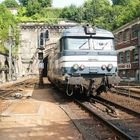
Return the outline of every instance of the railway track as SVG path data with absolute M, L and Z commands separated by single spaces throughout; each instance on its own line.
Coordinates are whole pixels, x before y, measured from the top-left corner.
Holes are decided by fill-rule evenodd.
M 140 92 L 137 91 L 139 90 L 131 90 L 128 88 L 129 89 L 124 89 L 120 87 L 118 87 L 111 89 L 111 91 L 112 93 L 120 95 L 131 98 L 138 100 L 140 100 Z
M 24 91 L 24 88 L 29 88 L 35 85 L 32 84 L 34 83 L 30 83 L 32 79 L 24 79 L 26 80 L 18 81 L 16 82 L 11 84 L 11 83 L 8 85 L 1 87 L 0 94 L 0 99 L 9 99 L 9 96 L 10 98 L 12 94 L 18 92 Z
M 74 102 L 69 102 L 71 103 L 61 105 L 61 107 L 68 115 L 71 118 L 75 125 L 82 134 L 85 140 L 93 140 L 93 139 L 97 140 L 101 139 L 118 140 L 134 140 L 133 137 L 130 136 L 108 120 L 103 117 L 105 114 L 104 112 L 101 116 L 101 114 L 96 112 L 97 108 L 94 108 L 91 103 L 85 101 L 83 102 L 78 100 L 74 100 Z
M 136 112 L 140 113 L 140 104 L 139 100 L 134 99 L 132 98 L 128 98 L 124 96 L 116 94 L 112 94 L 112 92 L 109 92 L 101 94 L 100 98 L 101 97 L 104 98 L 106 100 L 112 101 L 109 103 L 113 102 L 112 105 L 114 103 L 129 109 Z
M 103 98 L 98 96 L 95 96 L 97 97 L 93 97 L 98 101 L 99 101 L 103 104 L 113 106 L 113 108 L 115 108 L 123 110 L 128 113 L 131 114 L 136 117 L 140 118 L 140 112 L 138 112 L 129 108 L 114 102 Z
M 16 99 L 22 99 L 20 98 L 24 99 L 24 97 L 27 98 L 32 95 L 27 94 L 29 93 L 28 92 L 30 89 L 31 88 L 35 85 L 34 84 L 35 81 L 30 78 L 31 79 L 27 78 L 29 79 L 24 79 L 20 81 L 17 81 L 13 83 L 7 83 L 3 85 L 0 85 L 1 89 L 0 90 L 0 115 L 1 117 L 1 113 L 5 110 L 11 105 L 14 103 Z M 29 87 L 29 90 L 25 91 L 25 89 L 28 89 Z
M 140 131 L 140 113 L 136 111 L 130 109 L 117 104 L 109 101 L 100 97 L 95 97 L 93 98 L 92 98 L 88 101 L 74 100 L 75 104 L 71 103 L 66 104 L 61 106 L 72 120 L 73 120 L 74 124 L 78 127 L 79 131 L 83 134 L 85 139 L 89 140 L 90 139 L 106 139 L 125 140 L 140 140 L 140 135 L 139 137 Z M 87 114 L 89 113 L 90 115 Z
M 100 97 L 93 97 L 95 98 L 89 101 L 93 101 L 92 102 L 94 101 L 104 105 L 108 108 L 110 109 L 111 107 L 111 113 L 114 113 L 115 111 L 115 118 L 110 118 L 111 121 L 109 121 L 125 133 L 130 136 L 135 140 L 139 140 L 140 138 L 139 133 L 140 135 L 140 113 L 125 107 L 120 105 L 113 102 Z M 108 114 L 108 111 L 107 112 Z

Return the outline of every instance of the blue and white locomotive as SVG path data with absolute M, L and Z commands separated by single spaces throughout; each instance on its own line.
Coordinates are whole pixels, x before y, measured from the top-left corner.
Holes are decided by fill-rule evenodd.
M 50 54 L 48 58 L 48 78 L 50 82 L 65 90 L 65 91 L 68 96 L 72 96 L 75 92 L 76 94 L 80 93 L 85 94 L 89 96 L 94 91 L 98 94 L 102 93 L 100 92 L 105 92 L 111 85 L 110 79 L 117 73 L 117 57 L 114 45 L 114 37 L 112 33 L 106 30 L 97 28 L 98 27 L 93 27 L 88 25 L 84 26 L 80 25 L 82 26 L 77 26 L 67 29 L 64 30 L 56 46 Z

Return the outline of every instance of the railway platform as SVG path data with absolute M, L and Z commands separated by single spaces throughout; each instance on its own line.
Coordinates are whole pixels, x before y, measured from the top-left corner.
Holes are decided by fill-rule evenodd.
M 35 84 L 35 86 L 28 88 L 25 87 L 23 91 L 22 89 L 22 95 L 24 95 L 24 98 L 18 99 L 9 98 L 8 100 L 0 100 L 0 140 L 57 140 L 83 140 L 82 136 L 77 129 L 73 123 L 66 114 L 61 108 L 60 106 L 60 102 L 57 96 L 56 92 L 46 79 L 44 77 L 44 87 L 40 88 L 37 84 L 38 81 L 35 78 L 33 81 Z M 27 93 L 31 95 L 30 98 L 25 98 Z

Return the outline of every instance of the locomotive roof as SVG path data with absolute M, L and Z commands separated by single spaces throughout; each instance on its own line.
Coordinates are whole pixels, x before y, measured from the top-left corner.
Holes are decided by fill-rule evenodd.
M 62 34 L 62 37 L 67 36 L 82 36 L 80 37 L 84 36 L 88 36 L 86 37 L 91 36 L 91 35 L 85 33 L 84 26 L 77 26 L 67 29 L 65 29 Z M 112 32 L 108 31 L 107 30 L 95 27 L 96 33 L 97 34 L 92 34 L 93 37 L 107 37 L 114 38 L 114 34 L 113 36 Z

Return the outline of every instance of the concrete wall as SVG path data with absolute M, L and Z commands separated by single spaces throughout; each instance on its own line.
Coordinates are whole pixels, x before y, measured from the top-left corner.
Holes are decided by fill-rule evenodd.
M 4 67 L 5 69 L 5 64 L 6 58 L 8 61 L 8 59 L 7 55 L 0 53 L 0 83 L 5 82 L 6 81 L 5 76 Z

